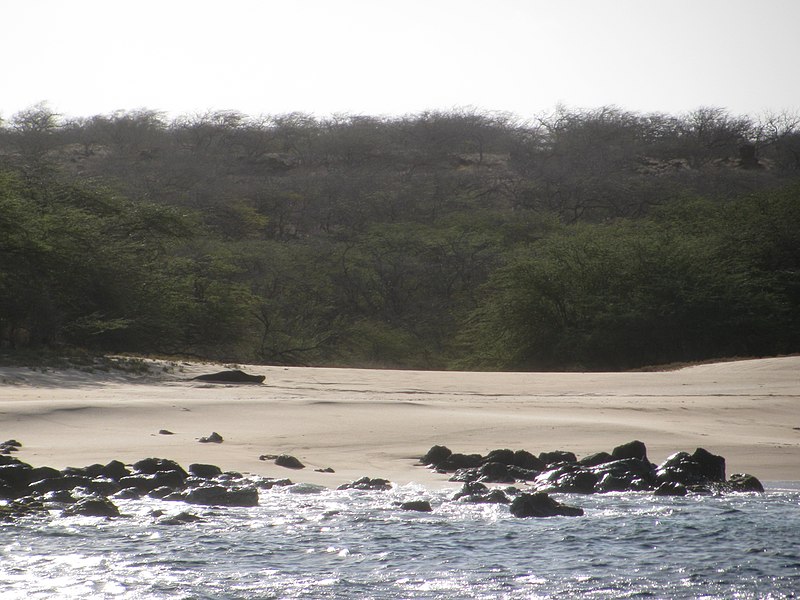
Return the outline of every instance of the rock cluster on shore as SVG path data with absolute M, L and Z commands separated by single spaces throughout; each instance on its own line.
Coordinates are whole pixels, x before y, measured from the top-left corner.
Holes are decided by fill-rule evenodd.
M 456 502 L 507 504 L 511 515 L 522 517 L 581 516 L 583 509 L 562 504 L 550 497 L 550 493 L 592 493 L 632 491 L 645 491 L 660 495 L 685 495 L 689 493 L 764 492 L 761 483 L 751 475 L 734 475 L 725 480 L 725 459 L 699 447 L 693 454 L 678 452 L 657 466 L 648 461 L 644 444 L 637 441 L 617 447 L 610 453 L 601 452 L 578 459 L 574 453 L 561 451 L 542 453 L 536 456 L 526 451 L 495 450 L 486 455 L 454 453 L 444 446 L 433 446 L 420 462 L 444 473 L 453 473 L 451 480 L 463 482 L 463 486 L 451 499 Z M 121 516 L 115 500 L 147 497 L 198 505 L 248 507 L 259 505 L 259 491 L 294 484 L 288 479 L 248 476 L 235 472 L 224 472 L 216 465 L 194 463 L 186 469 L 170 459 L 149 458 L 127 465 L 119 461 L 59 470 L 49 467 L 34 467 L 7 453 L 0 456 L 0 521 L 57 510 L 66 515 L 105 517 Z M 338 490 L 386 491 L 394 486 L 386 479 L 365 477 L 340 486 Z M 426 499 L 396 503 L 403 510 L 428 512 L 433 509 Z M 159 522 L 167 524 L 181 524 L 197 521 L 199 517 L 184 512 Z M 523 490 L 514 487 L 490 488 L 485 484 L 507 484 L 522 483 L 529 487 Z M 22 444 L 12 440 L 1 446 L 18 450 Z
M 672 455 L 658 466 L 648 461 L 645 443 L 634 441 L 614 448 L 611 453 L 599 452 L 578 459 L 574 452 L 564 451 L 543 452 L 535 455 L 525 450 L 500 449 L 491 451 L 487 455 L 454 453 L 446 446 L 433 446 L 419 461 L 441 473 L 452 473 L 450 480 L 467 484 L 500 483 L 505 484 L 524 483 L 536 492 L 563 493 L 651 492 L 658 495 L 685 495 L 691 493 L 762 492 L 763 486 L 756 477 L 738 473 L 726 479 L 725 459 L 699 447 L 693 453 L 679 452 Z
M 5 500 L 5 504 L 0 504 L 0 519 L 8 519 L 53 510 L 60 510 L 66 515 L 113 517 L 121 515 L 113 500 L 148 497 L 209 506 L 257 506 L 259 501 L 258 490 L 293 484 L 290 480 L 259 477 L 247 477 L 235 472 L 223 472 L 218 466 L 198 463 L 189 465 L 188 470 L 172 460 L 157 458 L 148 458 L 130 465 L 114 460 L 104 465 L 96 464 L 81 468 L 70 468 L 59 470 L 49 467 L 34 467 L 8 455 L 0 455 L 0 500 Z M 192 522 L 191 517 L 176 522 Z

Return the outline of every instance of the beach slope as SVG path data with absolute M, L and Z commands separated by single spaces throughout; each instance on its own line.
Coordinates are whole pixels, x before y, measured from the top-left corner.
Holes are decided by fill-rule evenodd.
M 800 356 L 697 365 L 673 371 L 625 373 L 480 373 L 240 366 L 246 372 L 267 377 L 263 385 L 217 384 L 191 380 L 194 376 L 221 370 L 221 365 L 181 363 L 168 371 L 139 377 L 119 372 L 95 372 L 0 368 L 0 440 L 15 438 L 24 444 L 16 456 L 35 466 L 83 466 L 118 459 L 129 463 L 147 457 L 171 458 L 185 465 L 208 462 L 230 470 L 333 486 L 365 476 L 436 486 L 446 485 L 447 477 L 414 464 L 434 444 L 446 445 L 456 452 L 485 453 L 498 447 L 533 451 L 570 450 L 581 456 L 637 439 L 646 443 L 651 461 L 659 462 L 675 451 L 702 447 L 727 458 L 728 473 L 748 472 L 766 481 L 800 480 Z M 302 470 L 290 470 L 260 456 L 291 454 L 307 466 Z M 198 439 L 216 431 L 223 437 L 223 443 L 200 443 Z M 333 474 L 315 471 L 331 467 Z

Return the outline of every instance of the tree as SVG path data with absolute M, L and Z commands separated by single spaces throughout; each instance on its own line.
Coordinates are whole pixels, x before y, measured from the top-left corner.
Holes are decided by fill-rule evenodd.
M 60 115 L 54 112 L 44 101 L 31 107 L 18 112 L 13 115 L 10 124 L 11 141 L 18 155 L 17 164 L 31 174 L 36 173 L 47 167 L 45 159 L 46 155 L 55 148 L 57 143 L 56 134 L 61 126 Z
M 187 239 L 199 234 L 196 221 L 170 208 L 116 197 L 106 190 L 60 182 L 50 179 L 29 183 L 5 174 L 0 181 L 0 330 L 25 329 L 33 345 L 75 345 L 101 350 L 201 352 L 206 356 L 222 354 L 237 343 L 246 325 L 241 316 L 250 314 L 248 285 L 235 281 L 235 270 L 225 264 L 223 252 L 210 252 L 210 261 L 180 252 Z
M 784 255 L 779 264 L 793 269 L 788 280 L 747 253 L 732 250 L 744 246 L 749 232 L 760 229 L 780 214 L 791 229 L 800 223 L 799 217 L 783 208 L 754 220 L 760 225 L 747 227 L 737 214 L 741 210 L 754 219 L 751 198 L 731 213 L 710 202 L 697 202 L 683 206 L 683 211 L 668 210 L 649 222 L 626 222 L 570 228 L 535 245 L 533 253 L 496 272 L 486 289 L 486 299 L 473 314 L 469 334 L 474 353 L 473 366 L 510 369 L 621 369 L 680 361 L 781 352 L 797 346 L 797 252 Z M 777 247 L 789 248 L 795 236 L 784 229 L 787 243 Z M 762 238 L 751 247 L 763 249 L 767 245 Z

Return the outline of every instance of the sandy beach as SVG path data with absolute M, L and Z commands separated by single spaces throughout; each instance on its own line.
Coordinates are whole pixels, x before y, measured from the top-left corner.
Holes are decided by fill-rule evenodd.
M 83 466 L 118 459 L 129 463 L 147 457 L 171 458 L 183 464 L 211 463 L 230 470 L 333 486 L 365 476 L 387 478 L 399 484 L 414 482 L 433 487 L 447 485 L 447 477 L 414 464 L 433 444 L 443 444 L 455 451 L 485 453 L 498 447 L 534 451 L 573 450 L 579 457 L 637 439 L 646 443 L 650 460 L 658 463 L 674 452 L 702 447 L 726 457 L 728 473 L 748 472 L 765 481 L 800 480 L 800 356 L 698 365 L 674 371 L 631 373 L 477 373 L 240 366 L 245 372 L 267 376 L 264 385 L 221 385 L 190 381 L 193 376 L 223 369 L 220 365 L 181 363 L 170 372 L 140 377 L 117 373 L 0 368 L 0 441 L 15 438 L 24 444 L 17 457 L 35 466 Z M 302 470 L 290 470 L 258 457 L 285 453 L 295 456 L 307 466 Z M 197 439 L 216 431 L 225 439 L 221 444 L 202 444 Z M 315 472 L 329 466 L 335 473 Z

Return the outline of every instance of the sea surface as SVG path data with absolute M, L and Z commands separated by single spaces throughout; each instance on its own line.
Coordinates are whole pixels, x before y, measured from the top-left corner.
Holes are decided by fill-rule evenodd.
M 480 598 L 484 599 L 561 598 L 792 598 L 800 595 L 800 485 L 772 483 L 765 496 L 745 494 L 667 498 L 637 493 L 594 495 L 554 495 L 559 501 L 584 508 L 586 516 L 517 520 L 504 505 L 473 505 L 450 501 L 453 489 L 431 490 L 410 484 L 384 492 L 335 491 L 304 484 L 261 491 L 260 506 L 252 508 L 210 508 L 152 499 L 116 501 L 125 518 L 64 517 L 57 513 L 0 524 L 0 599 L 130 598 L 135 599 L 354 598 Z M 167 517 L 186 510 L 204 520 L 180 525 L 160 524 L 159 510 Z M 396 503 L 427 498 L 434 508 L 430 513 L 402 511 Z

